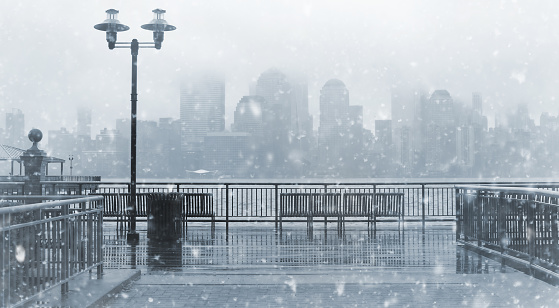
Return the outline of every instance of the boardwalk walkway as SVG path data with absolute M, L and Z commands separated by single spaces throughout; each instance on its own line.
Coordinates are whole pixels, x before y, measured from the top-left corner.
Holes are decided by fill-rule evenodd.
M 150 243 L 142 232 L 138 246 L 127 246 L 111 225 L 106 226 L 105 247 L 106 268 L 136 268 L 142 271 L 141 278 L 129 286 L 115 298 L 106 303 L 106 307 L 450 307 L 454 306 L 477 307 L 559 307 L 559 289 L 468 251 L 455 244 L 452 225 L 431 225 L 425 230 L 408 223 L 404 232 L 388 224 L 375 234 L 369 235 L 358 226 L 350 226 L 343 237 L 338 236 L 335 228 L 330 227 L 327 231 L 316 227 L 312 238 L 307 237 L 305 226 L 285 226 L 281 235 L 274 232 L 272 228 L 257 224 L 231 227 L 229 234 L 219 226 L 213 239 L 207 225 L 189 226 L 188 238 L 180 243 L 168 245 Z

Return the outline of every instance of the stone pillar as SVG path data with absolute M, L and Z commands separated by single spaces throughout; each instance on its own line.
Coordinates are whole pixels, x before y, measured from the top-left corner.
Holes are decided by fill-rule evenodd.
M 21 157 L 20 157 L 23 162 L 25 169 L 25 181 L 24 188 L 25 194 L 37 195 L 41 195 L 42 191 L 40 182 L 44 177 L 47 168 L 45 160 L 46 153 L 38 148 L 37 144 L 42 140 L 43 135 L 41 131 L 37 129 L 32 129 L 28 135 L 29 138 L 33 143 L 32 147 L 25 151 Z

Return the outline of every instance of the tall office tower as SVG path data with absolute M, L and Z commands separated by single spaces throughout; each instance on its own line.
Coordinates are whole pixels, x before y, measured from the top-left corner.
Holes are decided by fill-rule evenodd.
M 392 89 L 391 96 L 392 132 L 392 136 L 394 155 L 393 161 L 400 166 L 406 175 L 410 175 L 413 171 L 415 164 L 417 164 L 417 154 L 422 150 L 421 140 L 423 140 L 420 127 L 421 125 L 420 108 L 422 100 L 425 100 L 425 95 L 421 90 L 405 88 Z
M 442 175 L 448 172 L 451 163 L 456 155 L 456 137 L 455 130 L 456 126 L 454 116 L 454 104 L 452 98 L 447 90 L 436 90 L 425 104 L 423 110 L 423 126 L 425 139 L 424 140 L 425 168 L 428 173 L 434 175 Z
M 181 84 L 180 105 L 181 133 L 181 150 L 187 154 L 186 158 L 189 163 L 188 168 L 200 168 L 201 159 L 200 154 L 203 148 L 204 137 L 209 133 L 214 132 L 222 132 L 225 128 L 225 121 L 224 117 L 225 109 L 225 83 L 223 77 L 210 73 L 199 73 L 196 75 L 192 75 L 185 78 Z
M 265 119 L 264 133 L 269 143 L 264 147 L 268 157 L 268 167 L 284 175 L 291 174 L 293 170 L 297 168 L 308 151 L 310 144 L 308 140 L 312 132 L 312 121 L 308 111 L 308 88 L 306 82 L 296 78 L 289 78 L 277 69 L 270 69 L 261 74 L 254 88 L 255 94 L 264 98 L 265 102 L 262 112 Z
M 482 113 L 483 115 L 482 100 L 482 94 L 478 92 L 473 92 L 472 95 L 472 107 L 473 111 L 481 115 Z
M 6 113 L 6 129 L 5 133 L 6 137 L 6 144 L 11 146 L 18 147 L 23 147 L 25 144 L 26 135 L 25 130 L 25 125 L 24 116 L 23 112 L 19 109 L 14 108 L 11 113 Z
M 375 134 L 377 141 L 377 145 L 381 150 L 382 153 L 388 154 L 390 148 L 392 144 L 392 120 L 375 120 Z
M 231 129 L 236 132 L 244 132 L 249 133 L 255 136 L 262 136 L 263 132 L 263 127 L 265 122 L 263 113 L 263 109 L 266 108 L 266 102 L 264 98 L 260 96 L 243 96 L 239 102 L 234 113 L 234 122 Z
M 92 116 L 92 112 L 90 108 L 83 107 L 79 107 L 77 111 L 77 133 L 78 137 L 82 136 L 91 139 L 91 132 Z
M 483 114 L 483 103 L 482 94 L 478 92 L 474 92 L 472 95 L 472 114 L 469 132 L 469 148 L 471 153 L 468 153 L 469 164 L 475 170 L 482 170 L 484 167 L 483 151 L 485 144 L 485 133 L 487 129 L 487 118 Z
M 312 121 L 308 111 L 308 84 L 301 78 L 289 78 L 277 69 L 270 69 L 261 74 L 254 88 L 255 95 L 262 96 L 267 102 L 270 111 L 274 113 L 276 120 L 282 127 L 288 131 L 290 136 L 298 136 L 310 134 L 312 131 Z
M 262 166 L 267 165 L 265 152 L 267 148 L 270 148 L 269 141 L 263 136 L 267 135 L 264 128 L 270 129 L 267 125 L 268 119 L 266 118 L 271 113 L 263 111 L 267 107 L 265 99 L 260 96 L 243 96 L 237 105 L 234 115 L 234 122 L 231 129 L 235 133 L 245 133 L 247 145 L 243 151 L 246 163 L 243 163 L 245 170 L 251 174 L 259 174 L 258 169 Z M 205 139 L 208 140 L 216 140 L 214 139 Z M 206 154 L 208 149 L 206 146 Z
M 349 113 L 349 93 L 344 83 L 337 79 L 331 79 L 325 83 L 320 93 L 320 120 L 318 132 L 319 160 L 325 167 L 330 168 L 340 167 L 344 163 L 343 156 L 346 152 L 345 149 L 348 141 Z
M 308 85 L 306 81 L 300 78 L 290 78 L 291 91 L 290 120 L 290 135 L 299 140 L 303 140 L 307 142 L 311 135 L 313 127 L 312 118 L 309 113 L 308 104 Z M 307 143 L 305 147 L 309 146 Z

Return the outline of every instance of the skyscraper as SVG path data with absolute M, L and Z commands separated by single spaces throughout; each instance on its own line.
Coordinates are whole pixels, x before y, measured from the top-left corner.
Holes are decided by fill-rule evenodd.
M 24 116 L 23 112 L 19 109 L 14 108 L 11 113 L 6 113 L 6 129 L 5 133 L 6 137 L 6 144 L 12 146 L 16 147 L 20 147 L 24 146 L 25 136 L 25 125 Z
M 198 73 L 200 74 L 189 76 L 184 79 L 181 85 L 180 104 L 181 134 L 181 148 L 188 151 L 201 149 L 206 134 L 212 132 L 222 132 L 225 128 L 225 122 L 224 118 L 225 106 L 225 83 L 223 78 L 214 74 L 208 73 Z
M 477 92 L 473 92 L 472 95 L 472 108 L 474 112 L 479 114 L 479 115 L 483 114 L 482 103 L 482 97 L 481 93 Z
M 423 137 L 421 133 L 421 118 L 420 111 L 421 103 L 425 100 L 425 96 L 421 90 L 409 88 L 394 88 L 391 93 L 392 134 L 393 147 L 394 153 L 393 161 L 401 167 L 404 173 L 408 175 L 412 173 L 414 168 L 417 163 L 417 155 L 422 149 L 421 141 Z
M 320 93 L 320 120 L 318 132 L 319 160 L 326 168 L 334 168 L 341 167 L 344 163 L 342 156 L 346 153 L 345 149 L 349 140 L 349 93 L 344 83 L 337 79 L 331 79 L 325 83 Z
M 435 90 L 429 100 L 425 102 L 423 110 L 424 148 L 426 171 L 431 174 L 437 175 L 446 173 L 449 169 L 452 161 L 456 155 L 456 136 L 455 131 L 456 125 L 454 117 L 454 103 L 452 98 L 447 90 Z
M 79 139 L 81 137 L 87 139 L 91 139 L 91 130 L 92 118 L 91 109 L 84 107 L 79 107 L 77 111 L 77 135 Z
M 265 139 L 268 143 L 263 145 L 263 149 L 267 158 L 267 166 L 271 171 L 285 175 L 292 174 L 292 170 L 299 170 L 301 158 L 306 156 L 310 145 L 309 139 L 312 132 L 312 121 L 308 111 L 308 88 L 306 82 L 295 78 L 289 78 L 283 73 L 276 69 L 268 69 L 259 77 L 254 88 L 255 94 L 264 98 L 265 102 L 262 109 L 262 115 L 265 119 L 263 128 Z
M 265 122 L 263 113 L 263 109 L 266 108 L 266 102 L 264 98 L 260 96 L 243 96 L 239 102 L 234 113 L 234 122 L 232 128 L 233 131 L 238 132 L 244 132 L 249 133 L 255 136 L 262 136 L 263 132 L 263 127 Z

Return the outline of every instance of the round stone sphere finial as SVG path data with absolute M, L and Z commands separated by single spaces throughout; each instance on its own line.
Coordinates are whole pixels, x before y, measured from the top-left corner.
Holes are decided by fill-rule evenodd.
M 33 142 L 35 144 L 41 141 L 43 137 L 43 134 L 41 130 L 37 129 L 32 129 L 28 134 L 28 136 L 29 140 Z

